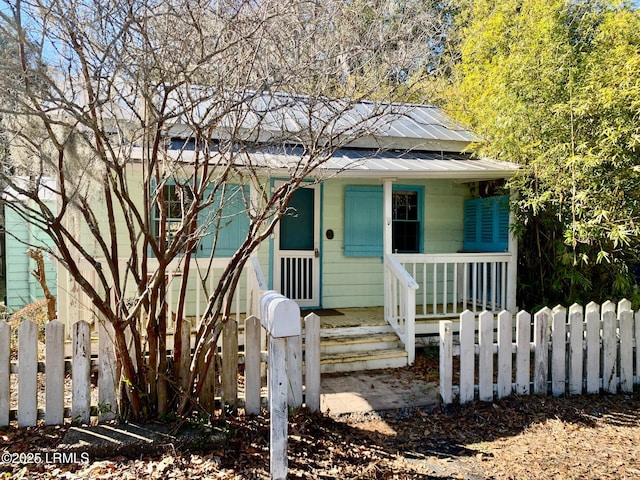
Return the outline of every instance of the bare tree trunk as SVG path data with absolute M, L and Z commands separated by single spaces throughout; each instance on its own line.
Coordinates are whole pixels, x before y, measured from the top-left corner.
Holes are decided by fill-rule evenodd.
M 38 280 L 47 301 L 47 313 L 49 322 L 57 318 L 56 305 L 56 299 L 49 290 L 47 283 L 43 256 L 42 251 L 38 249 L 30 248 L 27 253 L 36 263 L 36 269 L 32 273 L 34 277 Z

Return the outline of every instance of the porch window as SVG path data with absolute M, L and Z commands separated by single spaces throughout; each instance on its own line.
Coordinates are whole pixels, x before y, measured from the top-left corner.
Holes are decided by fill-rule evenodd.
M 223 199 L 221 193 L 216 193 L 211 206 L 199 213 L 197 221 L 200 239 L 193 252 L 196 257 L 209 257 L 215 245 L 215 257 L 229 257 L 236 251 L 246 237 L 249 225 L 249 219 L 245 200 L 249 198 L 249 187 L 238 185 L 226 185 Z M 173 238 L 183 222 L 184 214 L 189 207 L 192 197 L 189 189 L 171 182 L 164 185 L 164 200 L 167 206 L 166 230 L 169 242 Z M 160 230 L 160 217 L 158 205 L 155 207 L 153 218 L 154 236 L 158 237 Z M 204 195 L 210 195 L 211 190 L 207 190 Z
M 192 197 L 188 189 L 172 183 L 166 183 L 163 187 L 164 202 L 166 206 L 166 217 L 165 221 L 167 236 L 167 243 L 171 242 L 180 228 L 184 217 L 184 213 L 189 207 Z M 153 218 L 153 231 L 155 238 L 159 238 L 161 227 L 161 218 L 159 205 L 155 204 Z
M 419 253 L 421 250 L 421 211 L 419 197 L 419 191 L 412 189 L 402 190 L 394 190 L 392 194 L 392 251 L 400 253 Z

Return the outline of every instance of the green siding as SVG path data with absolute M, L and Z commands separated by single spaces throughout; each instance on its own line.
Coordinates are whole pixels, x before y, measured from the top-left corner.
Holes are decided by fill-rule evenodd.
M 383 267 L 381 255 L 374 257 L 359 257 L 347 256 L 344 251 L 345 237 L 345 193 L 347 186 L 374 186 L 370 180 L 337 179 L 324 182 L 323 199 L 322 290 L 322 307 L 327 308 L 381 306 L 383 302 Z M 449 253 L 459 251 L 463 245 L 463 209 L 465 199 L 471 197 L 466 185 L 447 180 L 435 180 L 413 181 L 403 179 L 397 183 L 424 187 L 423 210 L 424 214 L 423 249 L 424 253 Z M 330 241 L 324 234 L 330 229 L 334 231 L 334 238 Z
M 5 226 L 6 232 L 5 236 L 6 248 L 5 252 L 6 258 L 6 302 L 9 311 L 15 311 L 36 300 L 44 298 L 40 285 L 31 273 L 36 266 L 26 253 L 30 244 L 44 247 L 53 245 L 51 241 L 45 234 L 34 226 L 30 226 L 11 209 L 5 208 Z M 49 289 L 56 295 L 56 269 L 45 252 L 44 256 L 45 266 L 45 273 Z M 53 209 L 53 204 L 48 206 Z

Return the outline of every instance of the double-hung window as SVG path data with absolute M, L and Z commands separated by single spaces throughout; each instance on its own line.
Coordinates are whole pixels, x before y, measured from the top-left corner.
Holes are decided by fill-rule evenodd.
M 422 224 L 421 211 L 419 199 L 420 195 L 417 189 L 399 189 L 392 192 L 392 251 L 400 253 L 419 253 L 421 250 Z
M 166 228 L 167 244 L 171 243 L 182 226 L 184 215 L 192 201 L 192 196 L 187 188 L 171 182 L 163 184 L 163 199 L 166 210 L 166 217 L 164 220 Z M 160 213 L 160 206 L 156 203 L 154 207 L 153 224 L 153 230 L 155 238 L 159 238 L 163 220 Z

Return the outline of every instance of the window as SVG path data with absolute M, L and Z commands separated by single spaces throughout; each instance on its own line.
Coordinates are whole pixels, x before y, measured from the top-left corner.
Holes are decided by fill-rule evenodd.
M 167 243 L 171 242 L 181 227 L 184 216 L 184 212 L 188 209 L 192 197 L 188 189 L 172 183 L 166 183 L 163 188 L 164 200 L 166 207 L 166 220 L 165 220 L 167 235 Z M 158 239 L 161 229 L 161 218 L 159 205 L 157 203 L 154 208 L 153 222 L 154 236 Z
M 344 250 L 345 256 L 381 256 L 383 252 L 384 223 L 383 218 L 383 188 L 379 186 L 347 186 L 345 193 L 345 243 Z M 392 196 L 392 251 L 400 253 L 417 253 L 422 252 L 423 188 L 418 186 L 410 186 L 394 185 Z
M 226 185 L 223 200 L 220 193 L 215 194 L 211 207 L 199 213 L 197 221 L 201 236 L 194 252 L 195 257 L 210 257 L 215 242 L 215 257 L 230 257 L 237 249 L 246 237 L 249 226 L 249 219 L 246 206 L 246 201 L 249 197 L 249 187 L 239 185 Z M 165 200 L 167 207 L 166 230 L 170 242 L 182 225 L 184 214 L 193 198 L 188 187 L 178 185 L 174 183 L 167 183 L 164 187 Z M 158 205 L 155 207 L 153 220 L 154 234 L 157 238 L 160 231 L 160 217 Z M 205 196 L 210 195 L 211 190 L 207 190 Z
M 394 190 L 392 196 L 392 251 L 400 253 L 419 253 L 421 250 L 421 219 L 420 212 L 419 195 L 417 190 Z

